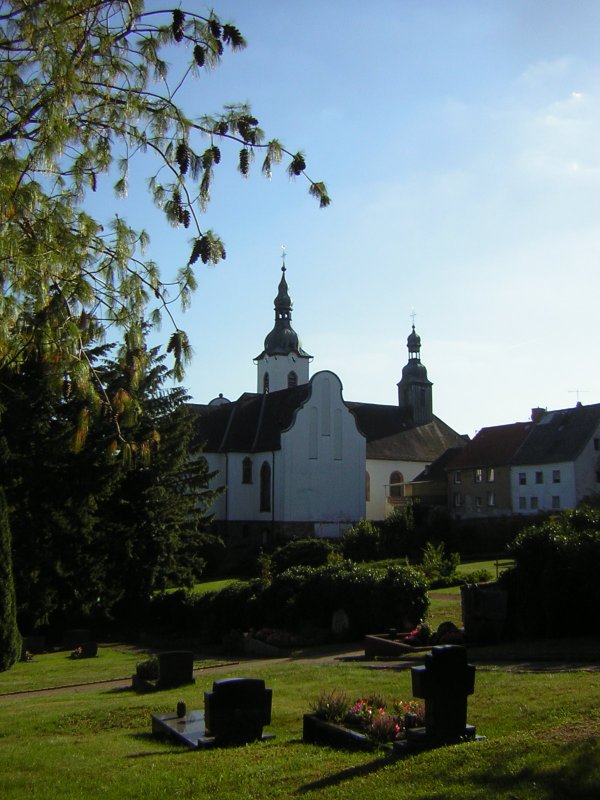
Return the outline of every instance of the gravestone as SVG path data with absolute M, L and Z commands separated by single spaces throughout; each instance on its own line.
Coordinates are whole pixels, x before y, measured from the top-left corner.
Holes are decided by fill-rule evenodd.
M 263 726 L 271 722 L 272 690 L 266 688 L 263 679 L 238 678 L 221 680 L 214 683 L 211 692 L 205 692 L 205 710 L 188 712 L 184 702 L 178 703 L 176 714 L 152 715 L 152 733 L 157 734 L 166 734 L 195 749 L 219 746 L 248 744 L 253 741 L 273 738 L 273 734 L 263 734 Z
M 149 678 L 142 674 L 137 673 L 132 676 L 132 687 L 135 691 L 148 692 L 179 687 L 188 684 L 194 683 L 193 670 L 193 651 L 169 651 L 160 654 L 156 657 L 158 661 L 158 677 L 154 679 Z
M 265 688 L 264 680 L 246 678 L 242 679 L 226 679 L 214 682 L 212 691 L 204 693 L 206 732 L 208 736 L 213 736 L 217 744 L 245 743 L 262 738 L 263 726 L 271 723 L 272 690 Z
M 425 728 L 408 729 L 407 734 L 407 742 L 425 747 L 452 743 L 476 738 L 474 726 L 467 725 L 467 697 L 474 692 L 475 667 L 467 663 L 467 655 L 464 647 L 457 645 L 433 646 L 431 653 L 425 656 L 425 666 L 411 667 L 413 695 L 425 700 Z

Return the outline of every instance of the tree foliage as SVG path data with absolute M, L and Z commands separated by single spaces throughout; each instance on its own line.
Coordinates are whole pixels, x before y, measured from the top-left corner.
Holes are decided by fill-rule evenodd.
M 288 151 L 277 139 L 267 140 L 247 104 L 228 105 L 217 113 L 192 116 L 176 102 L 181 84 L 217 67 L 225 52 L 242 49 L 246 42 L 237 28 L 211 13 L 207 16 L 180 10 L 145 10 L 143 0 L 0 0 L 0 316 L 0 365 L 18 369 L 32 352 L 38 360 L 60 363 L 74 389 L 91 402 L 113 404 L 113 421 L 118 425 L 118 400 L 108 394 L 89 358 L 89 346 L 109 336 L 137 342 L 143 322 L 167 313 L 175 327 L 169 345 L 179 379 L 191 349 L 186 335 L 175 323 L 170 307 L 176 300 L 186 306 L 196 285 L 196 263 L 215 263 L 226 256 L 223 243 L 216 233 L 204 228 L 201 221 L 224 148 L 233 152 L 240 174 L 247 175 L 254 157 L 260 155 L 265 176 L 286 156 L 290 175 L 307 177 L 310 193 L 324 206 L 330 202 L 324 185 L 305 176 L 305 155 Z M 86 197 L 113 176 L 117 195 L 127 195 L 131 161 L 145 158 L 152 198 L 173 226 L 189 230 L 192 237 L 188 262 L 182 265 L 173 286 L 166 285 L 156 264 L 143 258 L 148 236 L 116 216 L 106 224 L 86 211 Z M 181 48 L 189 57 L 182 74 L 172 73 L 165 59 L 171 48 Z
M 30 358 L 18 373 L 0 369 L 0 403 L 3 407 L 3 435 L 0 441 L 0 485 L 5 485 L 12 513 L 14 571 L 19 615 L 24 631 L 57 619 L 75 624 L 93 615 L 105 617 L 168 585 L 189 583 L 201 573 L 214 539 L 207 531 L 206 508 L 214 496 L 206 487 L 210 476 L 199 449 L 185 390 L 165 387 L 171 375 L 156 351 L 140 352 L 135 369 L 130 363 L 130 350 L 123 346 L 114 358 L 106 346 L 87 354 L 105 386 L 120 403 L 121 422 L 126 439 L 124 454 L 116 450 L 110 414 L 89 415 L 85 400 L 71 391 L 70 384 L 62 380 L 58 366 Z M 82 424 L 86 429 L 86 447 L 72 446 L 79 439 Z M 63 391 L 59 393 L 55 384 L 60 381 Z

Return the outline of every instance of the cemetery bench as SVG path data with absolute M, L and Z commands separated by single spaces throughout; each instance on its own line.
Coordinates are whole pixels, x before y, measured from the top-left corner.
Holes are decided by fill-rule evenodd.
M 179 702 L 176 714 L 152 715 L 152 734 L 167 735 L 195 749 L 217 746 L 239 745 L 261 740 L 273 738 L 273 734 L 263 734 L 263 726 L 271 723 L 272 690 L 265 688 L 264 680 L 247 678 L 223 679 L 214 683 L 212 690 L 204 693 L 205 710 L 187 712 L 184 704 Z

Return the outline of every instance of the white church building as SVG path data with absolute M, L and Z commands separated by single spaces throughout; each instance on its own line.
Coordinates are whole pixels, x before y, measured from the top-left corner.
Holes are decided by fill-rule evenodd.
M 361 518 L 381 520 L 404 501 L 404 486 L 448 448 L 464 444 L 461 436 L 432 414 L 432 384 L 420 359 L 421 341 L 414 328 L 408 338 L 408 359 L 398 386 L 398 404 L 389 406 L 344 400 L 341 379 L 329 369 L 310 375 L 309 366 L 312 358 L 302 347 L 291 323 L 292 309 L 284 264 L 275 302 L 275 323 L 264 343 L 264 349 L 254 360 L 257 367 L 257 390 L 231 402 L 221 395 L 206 405 L 194 404 L 208 467 L 215 473 L 211 486 L 223 489 L 213 507 L 215 532 L 222 535 L 228 547 L 257 547 L 282 537 L 303 536 L 337 537 Z

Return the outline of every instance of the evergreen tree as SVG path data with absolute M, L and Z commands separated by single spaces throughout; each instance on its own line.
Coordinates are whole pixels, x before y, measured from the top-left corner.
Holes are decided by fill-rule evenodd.
M 4 492 L 0 486 L 0 671 L 4 671 L 10 668 L 19 658 L 21 649 L 21 639 L 17 625 L 15 592 L 12 571 L 11 548 L 11 537 L 6 500 Z

